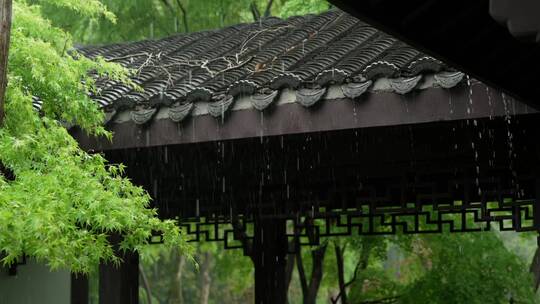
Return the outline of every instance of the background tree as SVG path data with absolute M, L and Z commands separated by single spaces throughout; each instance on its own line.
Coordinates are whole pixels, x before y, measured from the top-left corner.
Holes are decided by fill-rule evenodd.
M 516 255 L 508 250 L 499 236 L 492 232 L 473 234 L 453 234 L 429 235 L 415 238 L 415 246 L 409 248 L 408 252 L 417 258 L 423 270 L 423 275 L 409 284 L 401 297 L 401 303 L 537 303 L 532 277 L 528 271 L 527 263 Z
M 197 248 L 192 255 L 199 264 L 186 263 L 183 256 L 162 246 L 155 246 L 151 248 L 151 254 L 141 261 L 142 271 L 152 283 L 151 287 L 152 303 L 172 303 L 176 304 L 195 303 L 248 303 L 253 301 L 253 270 L 250 258 L 243 256 L 241 250 L 234 250 L 226 251 L 221 248 L 221 243 L 202 243 L 194 244 Z M 147 304 L 146 289 L 141 285 L 141 303 Z
M 286 17 L 311 13 L 317 13 L 329 9 L 329 4 L 324 0 L 182 0 L 132 0 L 128 1 L 110 0 L 101 0 L 104 5 L 118 17 L 115 24 L 101 16 L 83 17 L 73 15 L 69 10 L 61 9 L 53 5 L 43 3 L 43 11 L 57 26 L 67 30 L 72 34 L 77 42 L 83 44 L 97 44 L 138 40 L 168 36 L 172 34 L 214 29 L 245 22 L 251 22 L 270 16 Z M 30 0 L 36 2 L 39 0 Z

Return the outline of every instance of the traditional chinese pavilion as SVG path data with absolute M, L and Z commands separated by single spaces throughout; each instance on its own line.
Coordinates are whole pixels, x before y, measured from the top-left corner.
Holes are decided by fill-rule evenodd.
M 352 234 L 435 233 L 447 230 L 454 232 L 483 231 L 495 225 L 502 230 L 530 231 L 540 228 L 540 211 L 534 203 L 540 194 L 538 112 L 527 105 L 486 85 L 394 38 L 342 11 L 333 10 L 322 14 L 282 19 L 269 18 L 256 23 L 238 25 L 217 30 L 177 35 L 162 39 L 122 44 L 81 48 L 80 53 L 93 58 L 99 56 L 137 70 L 133 80 L 144 92 L 107 79 L 97 80 L 101 91 L 93 97 L 107 114 L 107 128 L 114 132 L 113 141 L 88 137 L 75 128 L 71 131 L 85 149 L 103 152 L 110 161 L 126 163 L 128 177 L 146 188 L 162 218 L 178 218 L 188 239 L 221 241 L 228 248 L 241 248 L 254 262 L 256 303 L 287 303 L 284 277 L 287 254 L 305 243 L 316 244 L 321 237 Z M 138 256 L 131 254 L 120 268 L 102 264 L 100 278 L 100 296 L 102 303 L 138 303 Z M 84 299 L 84 285 L 77 281 L 73 293 Z

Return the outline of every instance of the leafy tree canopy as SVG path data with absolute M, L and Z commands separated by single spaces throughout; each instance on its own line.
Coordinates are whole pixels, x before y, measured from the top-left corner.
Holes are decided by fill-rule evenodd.
M 120 249 L 142 250 L 154 230 L 163 233 L 167 244 L 185 251 L 187 247 L 179 236 L 179 229 L 174 222 L 157 220 L 155 210 L 149 209 L 149 195 L 122 176 L 123 167 L 108 164 L 100 154 L 89 154 L 82 150 L 64 127 L 63 123 L 76 124 L 90 134 L 111 136 L 102 126 L 103 114 L 87 95 L 95 89 L 95 78 L 88 75 L 88 71 L 120 81 L 127 82 L 130 71 L 101 59 L 91 60 L 67 51 L 72 50 L 71 34 L 51 24 L 43 15 L 42 9 L 37 1 L 14 0 L 8 77 L 9 81 L 6 96 L 6 117 L 0 132 L 0 160 L 4 167 L 0 176 L 0 257 L 5 264 L 10 264 L 25 254 L 47 263 L 53 268 L 63 267 L 85 272 L 102 260 L 117 262 L 118 258 L 108 239 L 109 234 L 121 234 Z M 96 18 L 115 23 L 115 16 L 98 0 L 48 0 L 41 3 L 86 18 Z M 42 114 L 32 108 L 32 96 L 38 96 L 43 102 Z

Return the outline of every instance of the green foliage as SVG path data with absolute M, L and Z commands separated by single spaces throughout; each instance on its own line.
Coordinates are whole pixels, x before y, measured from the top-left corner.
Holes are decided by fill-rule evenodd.
M 280 16 L 284 18 L 296 15 L 305 15 L 311 13 L 319 13 L 329 9 L 330 5 L 326 1 L 316 0 L 289 0 L 285 1 L 280 11 Z
M 9 63 L 9 81 L 6 98 L 6 118 L 0 132 L 0 161 L 16 175 L 15 180 L 9 181 L 0 174 L 0 250 L 4 255 L 2 261 L 8 265 L 25 253 L 47 263 L 53 268 L 64 267 L 76 271 L 87 272 L 101 260 L 119 262 L 106 236 L 113 233 L 123 236 L 119 248 L 140 250 L 147 243 L 152 231 L 163 232 L 167 245 L 184 249 L 188 248 L 179 236 L 179 229 L 174 222 L 157 220 L 155 210 L 148 209 L 149 196 L 141 189 L 122 176 L 124 168 L 108 164 L 100 154 L 91 155 L 82 150 L 60 122 L 77 124 L 88 133 L 111 136 L 102 128 L 103 114 L 89 98 L 88 93 L 94 89 L 95 79 L 87 75 L 88 71 L 120 81 L 128 82 L 129 71 L 100 59 L 94 61 L 66 52 L 72 48 L 70 35 L 56 27 L 43 17 L 40 7 L 21 0 L 14 2 L 14 12 Z M 74 10 L 82 16 L 114 18 L 98 1 L 57 0 L 46 2 L 62 9 Z M 32 107 L 31 96 L 37 96 L 43 100 L 43 112 L 40 116 Z
M 373 301 L 378 301 L 382 299 L 398 298 L 403 287 L 382 267 L 384 266 L 380 263 L 375 263 L 360 273 L 359 274 L 355 282 L 351 287 L 349 294 L 350 302 L 353 303 L 361 303 Z
M 446 234 L 425 236 L 418 239 L 416 248 L 413 253 L 424 267 L 426 273 L 420 278 L 408 286 L 401 299 L 402 303 L 509 303 L 511 298 L 516 303 L 536 303 L 531 276 L 527 271 L 528 267 L 520 258 L 506 249 L 501 240 L 495 233 L 486 232 L 477 234 Z
M 243 256 L 241 250 L 224 250 L 221 243 L 212 243 L 200 242 L 194 244 L 195 249 L 193 256 L 199 264 L 186 263 L 177 251 L 172 251 L 162 246 L 153 246 L 147 249 L 151 252 L 141 262 L 142 270 L 150 283 L 150 293 L 154 303 L 201 303 L 202 281 L 204 274 L 203 264 L 209 262 L 208 269 L 210 288 L 209 303 L 248 303 L 253 302 L 253 270 L 252 263 L 249 257 Z M 140 284 L 141 303 L 147 303 L 146 290 L 143 284 Z M 183 302 L 173 296 L 175 288 L 179 289 L 183 297 Z
M 93 14 L 83 17 L 73 14 L 71 10 L 59 9 L 54 2 L 65 2 L 57 0 L 50 4 L 44 4 L 44 12 L 58 26 L 69 30 L 78 42 L 86 44 L 96 44 L 147 39 L 167 36 L 180 32 L 191 32 L 219 28 L 230 25 L 247 22 L 253 22 L 254 18 L 251 9 L 251 5 L 253 2 L 262 15 L 263 15 L 269 0 L 132 0 L 128 1 L 114 0 L 104 0 L 100 1 L 117 16 L 116 20 L 103 16 L 97 16 Z M 301 15 L 309 13 L 319 13 L 329 8 L 328 2 L 324 0 L 274 0 L 271 9 L 271 15 L 285 18 L 294 15 Z M 31 0 L 35 2 L 39 0 Z

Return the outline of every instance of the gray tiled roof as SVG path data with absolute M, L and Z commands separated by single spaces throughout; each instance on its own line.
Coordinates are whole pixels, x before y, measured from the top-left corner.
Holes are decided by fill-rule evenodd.
M 207 104 L 207 113 L 216 116 L 222 116 L 239 97 L 250 97 L 254 109 L 262 110 L 271 105 L 285 87 L 296 90 L 297 101 L 307 108 L 325 97 L 326 87 L 333 85 L 341 85 L 345 97 L 355 98 L 362 94 L 378 79 L 383 78 L 390 80 L 390 88 L 397 93 L 404 94 L 418 86 L 426 74 L 435 75 L 435 86 L 450 87 L 456 85 L 464 75 L 447 67 L 443 63 L 385 34 L 341 11 L 333 10 L 319 15 L 310 15 L 283 20 L 276 18 L 269 18 L 257 23 L 242 24 L 217 30 L 177 35 L 162 39 L 93 47 L 83 47 L 78 50 L 84 55 L 92 58 L 100 56 L 138 71 L 131 79 L 145 90 L 137 91 L 130 87 L 107 79 L 98 79 L 99 94 L 91 97 L 108 112 L 132 110 L 132 119 L 139 124 L 147 123 L 160 107 L 167 107 L 172 120 L 181 121 L 191 112 L 194 104 L 201 103 Z

